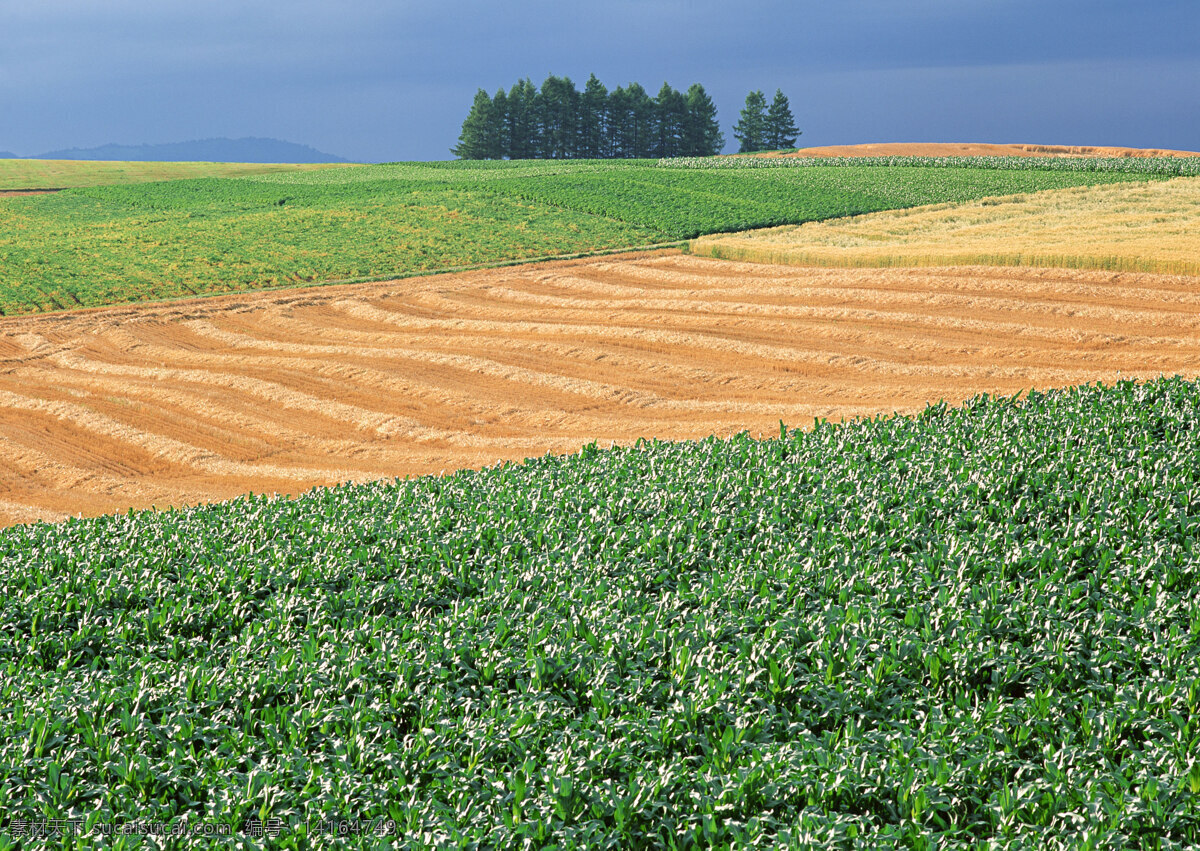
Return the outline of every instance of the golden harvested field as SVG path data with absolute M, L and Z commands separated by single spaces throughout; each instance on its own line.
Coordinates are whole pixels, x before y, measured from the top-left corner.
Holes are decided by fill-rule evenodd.
M 512 267 L 415 279 L 0 320 L 0 524 L 223 499 L 253 490 L 293 493 L 335 481 L 429 473 L 578 448 L 585 442 L 631 442 L 640 437 L 691 438 L 742 431 L 776 434 L 780 418 L 793 427 L 824 418 L 918 410 L 929 402 L 1128 376 L 1200 375 L 1200 278 L 1125 273 L 980 268 L 849 270 L 745 264 L 662 252 Z
M 1071 188 L 957 204 L 943 204 L 791 226 L 701 237 L 692 243 L 692 252 L 702 256 L 758 262 L 853 267 L 964 265 L 1030 266 L 1155 272 L 1200 275 L 1200 177 L 1181 177 L 1174 180 Z

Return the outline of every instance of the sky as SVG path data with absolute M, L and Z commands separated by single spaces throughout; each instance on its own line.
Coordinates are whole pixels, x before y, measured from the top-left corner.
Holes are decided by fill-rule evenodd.
M 0 0 L 0 150 L 27 156 L 51 150 L 108 144 L 152 144 L 218 137 L 271 136 L 358 161 L 447 160 L 477 88 L 492 92 L 527 77 L 539 84 L 550 74 L 570 77 L 580 89 L 591 72 L 610 88 L 637 80 L 654 95 L 665 81 L 681 91 L 697 81 L 714 97 L 729 151 L 737 147 L 731 131 L 749 90 L 784 91 L 801 130 L 799 146 L 918 141 L 1104 145 L 1200 150 L 1200 0 L 714 0 L 507 0 L 458 0 L 449 6 L 393 0 Z

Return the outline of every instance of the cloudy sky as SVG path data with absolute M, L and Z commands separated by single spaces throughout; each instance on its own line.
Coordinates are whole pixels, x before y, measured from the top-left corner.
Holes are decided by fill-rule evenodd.
M 440 10 L 431 3 L 388 0 L 0 0 L 0 149 L 26 156 L 53 149 L 250 136 L 277 137 L 357 160 L 446 159 L 477 87 L 493 92 L 526 76 L 539 83 L 549 74 L 570 76 L 580 88 L 592 71 L 610 88 L 637 80 L 654 94 L 665 80 L 681 90 L 699 81 L 713 94 L 727 139 L 748 91 L 782 89 L 790 99 L 805 145 L 898 141 L 969 141 L 1112 145 L 1200 150 L 1200 0 L 721 0 L 507 0 L 460 0 Z

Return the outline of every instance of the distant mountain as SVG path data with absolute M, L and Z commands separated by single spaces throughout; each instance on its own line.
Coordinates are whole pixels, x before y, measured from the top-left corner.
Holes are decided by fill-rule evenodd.
M 187 162 L 290 163 L 342 163 L 350 160 L 321 152 L 309 146 L 268 138 L 247 137 L 239 139 L 217 138 L 176 143 L 137 145 L 120 145 L 112 144 L 86 149 L 77 148 L 47 152 L 30 158 L 37 159 Z
M 0 159 L 13 159 L 20 158 L 15 154 L 10 152 L 4 151 L 0 151 Z

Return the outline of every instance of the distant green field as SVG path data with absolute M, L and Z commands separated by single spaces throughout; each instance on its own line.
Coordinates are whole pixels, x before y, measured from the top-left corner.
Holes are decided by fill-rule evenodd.
M 313 170 L 348 167 L 343 164 L 262 164 L 183 162 L 138 162 L 0 159 L 0 191 L 32 189 L 44 189 L 93 186 L 208 177 L 230 177 L 270 173 Z
M 283 830 L 267 847 L 657 849 L 1197 849 L 1200 835 L 1200 384 L 1176 378 L 934 406 L 919 415 L 819 425 L 766 441 L 740 438 L 598 450 L 440 477 L 322 489 L 293 500 L 258 496 L 214 506 L 15 527 L 0 531 L 0 807 L 7 823 L 77 818 L 89 835 L 35 847 L 94 848 L 100 824 L 220 822 L 236 833 L 275 817 Z M 337 845 L 321 845 L 314 826 L 323 819 L 363 821 Z M 22 847 L 17 839 L 0 824 L 0 851 Z M 180 842 L 166 847 L 260 847 Z
M 378 279 L 439 270 L 665 243 L 709 233 L 801 222 L 943 201 L 958 201 L 1076 185 L 1154 179 L 1158 174 L 1040 170 L 1013 171 L 984 167 L 924 168 L 901 165 L 709 169 L 642 161 L 412 163 L 72 189 L 57 194 L 0 199 L 0 311 L 5 315 L 354 279 Z

